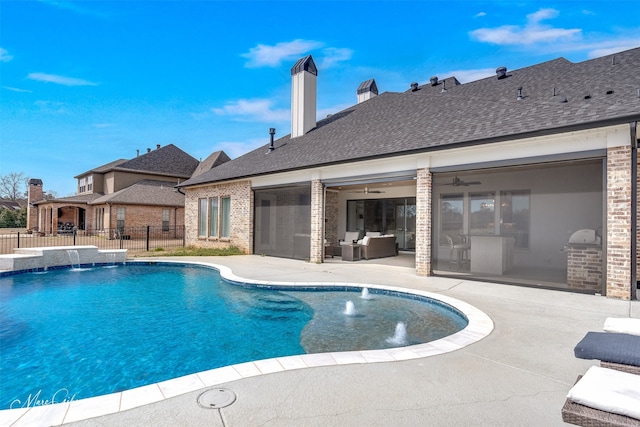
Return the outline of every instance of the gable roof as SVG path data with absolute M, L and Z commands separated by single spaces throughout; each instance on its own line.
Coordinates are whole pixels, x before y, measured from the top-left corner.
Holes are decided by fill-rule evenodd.
M 474 145 L 629 122 L 640 119 L 640 99 L 637 92 L 640 87 L 640 47 L 628 51 L 577 63 L 561 58 L 518 70 L 508 71 L 505 78 L 491 77 L 465 84 L 458 84 L 454 77 L 446 79 L 446 91 L 442 91 L 442 83 L 435 86 L 427 84 L 403 93 L 386 92 L 319 121 L 316 128 L 304 135 L 294 139 L 288 135 L 275 141 L 275 150 L 269 153 L 268 144 L 184 182 L 180 186 L 198 185 L 298 169 L 437 150 L 457 146 Z M 517 98 L 521 87 L 522 100 Z
M 142 180 L 128 187 L 111 194 L 102 195 L 88 203 L 94 205 L 109 203 L 116 204 L 124 204 L 184 207 L 184 195 L 174 190 L 174 183 L 165 181 L 151 180 Z
M 76 176 L 76 178 L 92 173 L 104 173 L 112 171 L 116 171 L 135 172 L 176 177 L 186 179 L 190 177 L 199 164 L 198 160 L 194 158 L 173 144 L 170 144 L 147 152 L 130 160 L 122 159 L 117 160 L 98 167 Z
M 230 160 L 231 160 L 228 156 L 224 151 L 220 150 L 215 152 L 208 156 L 205 160 L 201 162 L 191 176 L 194 177 L 201 174 Z

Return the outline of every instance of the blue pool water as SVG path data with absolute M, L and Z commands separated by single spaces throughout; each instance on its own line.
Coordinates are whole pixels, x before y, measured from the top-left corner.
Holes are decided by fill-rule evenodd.
M 217 270 L 199 266 L 136 263 L 114 268 L 96 267 L 82 271 L 62 270 L 12 275 L 0 278 L 0 409 L 33 406 L 38 402 L 73 400 L 125 390 L 205 370 L 248 361 L 296 354 L 384 348 L 432 341 L 464 329 L 467 323 L 463 315 L 442 304 L 372 292 L 370 300 L 361 298 L 359 288 L 336 288 L 330 291 L 279 290 L 240 286 L 222 280 Z M 407 340 L 401 344 L 389 342 L 399 321 L 406 324 Z M 346 316 L 345 307 L 348 301 L 353 302 L 353 312 Z

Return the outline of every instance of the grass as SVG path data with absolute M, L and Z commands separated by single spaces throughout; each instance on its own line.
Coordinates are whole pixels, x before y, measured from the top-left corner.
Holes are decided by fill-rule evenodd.
M 187 247 L 168 250 L 161 248 L 156 248 L 154 251 L 137 253 L 133 257 L 163 256 L 220 256 L 243 255 L 244 253 L 238 248 L 234 246 L 226 248 L 207 248 Z

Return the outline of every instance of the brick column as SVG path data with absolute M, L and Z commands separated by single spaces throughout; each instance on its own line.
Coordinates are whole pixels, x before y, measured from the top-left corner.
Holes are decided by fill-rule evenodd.
M 432 197 L 432 176 L 428 168 L 417 170 L 416 191 L 416 247 L 415 251 L 416 267 L 416 274 L 422 276 L 431 276 L 431 225 L 432 217 L 431 213 Z
M 607 243 L 606 254 L 607 264 L 606 283 L 607 297 L 620 299 L 629 300 L 631 295 L 631 239 L 635 237 L 631 235 L 631 146 L 608 148 L 607 153 Z
M 311 231 L 310 254 L 310 262 L 315 263 L 322 263 L 324 251 L 324 239 L 323 235 L 324 231 L 324 191 L 323 186 L 320 180 L 313 180 L 311 183 Z

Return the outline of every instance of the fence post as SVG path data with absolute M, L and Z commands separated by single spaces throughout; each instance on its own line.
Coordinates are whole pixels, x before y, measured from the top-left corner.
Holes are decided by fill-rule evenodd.
M 20 248 L 20 233 L 18 230 L 17 235 L 17 247 Z
M 185 247 L 186 243 L 186 227 L 184 224 L 182 227 L 182 237 L 183 247 Z
M 150 233 L 150 227 L 149 224 L 146 228 L 146 250 L 148 253 L 149 249 Z

